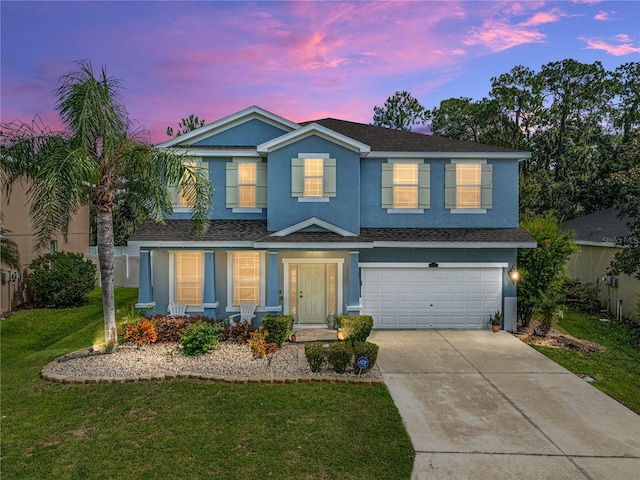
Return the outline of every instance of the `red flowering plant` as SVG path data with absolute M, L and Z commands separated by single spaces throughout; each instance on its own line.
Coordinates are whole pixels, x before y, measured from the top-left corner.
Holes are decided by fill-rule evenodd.
M 139 349 L 144 344 L 150 344 L 156 342 L 157 334 L 154 326 L 150 321 L 145 318 L 140 318 L 128 324 L 125 324 L 123 328 L 123 336 L 125 340 L 134 342 Z
M 267 343 L 266 338 L 270 333 L 261 329 L 250 333 L 250 337 L 248 343 L 254 357 L 255 358 L 261 358 L 268 355 L 268 364 L 270 365 L 272 359 L 278 348 L 276 343 Z

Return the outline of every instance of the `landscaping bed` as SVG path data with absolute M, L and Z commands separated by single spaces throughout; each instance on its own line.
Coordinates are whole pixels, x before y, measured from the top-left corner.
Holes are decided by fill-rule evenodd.
M 299 363 L 298 345 L 290 343 L 284 344 L 274 355 L 256 358 L 247 344 L 222 343 L 214 350 L 204 354 L 195 356 L 187 356 L 182 354 L 176 342 L 162 342 L 147 345 L 137 348 L 131 343 L 121 345 L 115 353 L 105 354 L 99 353 L 93 354 L 86 350 L 84 354 L 64 357 L 53 363 L 50 372 L 56 375 L 74 377 L 107 377 L 116 378 L 158 374 L 168 372 L 182 372 L 212 374 L 218 376 L 242 378 L 257 377 L 292 377 L 304 375 L 310 375 L 318 377 L 355 376 L 353 372 L 339 374 L 325 365 L 319 372 L 311 372 L 306 362 Z M 375 368 L 361 375 L 364 377 L 381 378 L 379 370 Z

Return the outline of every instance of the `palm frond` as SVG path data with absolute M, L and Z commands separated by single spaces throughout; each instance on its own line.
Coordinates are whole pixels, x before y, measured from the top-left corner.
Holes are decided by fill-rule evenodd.
M 17 244 L 11 239 L 5 236 L 10 231 L 0 228 L 0 264 L 3 264 L 13 269 L 20 269 L 20 258 Z

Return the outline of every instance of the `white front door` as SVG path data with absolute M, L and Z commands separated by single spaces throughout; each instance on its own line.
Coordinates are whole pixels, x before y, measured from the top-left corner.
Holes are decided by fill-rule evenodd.
M 324 323 L 326 319 L 326 305 L 327 301 L 326 296 L 326 264 L 299 264 L 299 279 L 297 296 L 298 310 L 298 321 L 301 323 Z

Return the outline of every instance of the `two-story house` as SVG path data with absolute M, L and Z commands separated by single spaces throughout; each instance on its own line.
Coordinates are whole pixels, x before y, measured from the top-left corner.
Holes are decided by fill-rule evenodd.
M 174 214 L 164 225 L 147 222 L 136 231 L 129 243 L 140 248 L 139 306 L 163 313 L 174 300 L 188 305 L 187 311 L 221 319 L 238 312 L 240 304 L 247 301 L 257 304 L 257 321 L 266 311 L 293 314 L 299 324 L 323 324 L 329 314 L 372 314 L 375 328 L 486 328 L 489 316 L 499 309 L 505 314 L 505 329 L 514 330 L 516 322 L 516 287 L 508 273 L 516 268 L 517 248 L 535 247 L 535 241 L 518 227 L 518 161 L 530 153 L 329 118 L 298 124 L 254 106 L 159 145 L 188 155 L 189 161 L 208 169 L 215 194 L 208 231 L 203 238 L 192 239 L 187 200 L 173 190 Z

